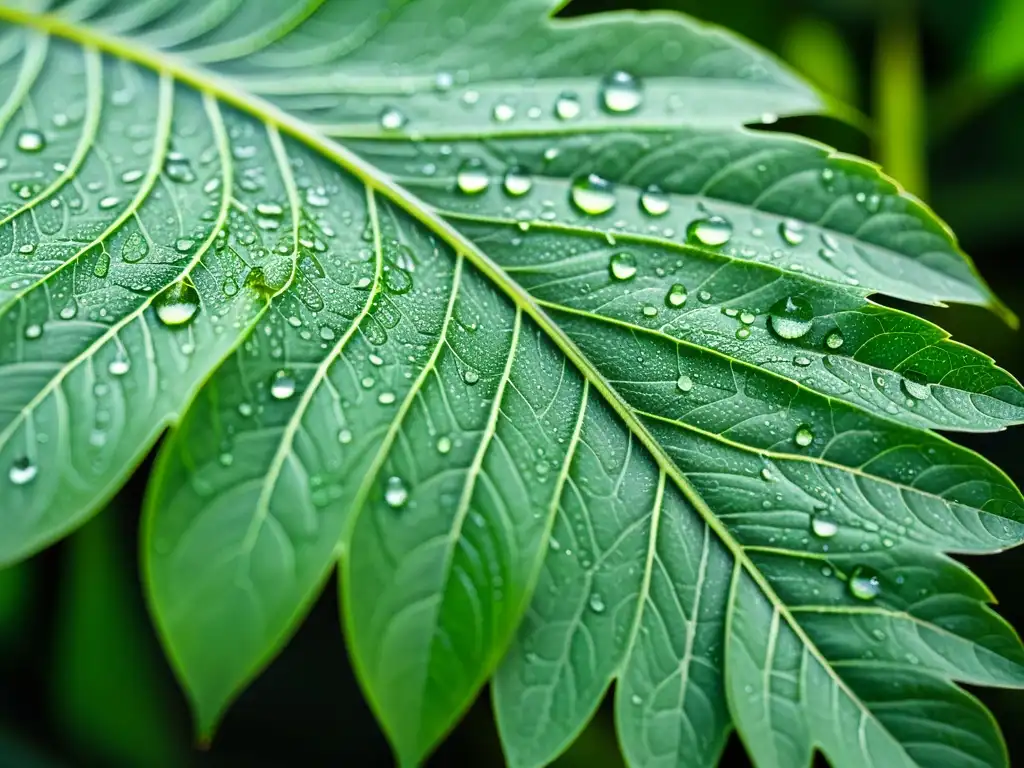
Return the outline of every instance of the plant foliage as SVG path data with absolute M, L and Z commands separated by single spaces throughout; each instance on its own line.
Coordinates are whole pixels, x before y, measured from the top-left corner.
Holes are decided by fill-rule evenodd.
M 423 760 L 491 679 L 499 730 L 512 766 L 545 765 L 570 744 L 614 681 L 618 734 L 630 765 L 713 766 L 734 728 L 759 766 L 806 766 L 817 749 L 836 767 L 1005 765 L 1002 739 L 989 713 L 955 682 L 1013 687 L 1024 683 L 1024 652 L 1014 632 L 987 607 L 993 595 L 948 553 L 996 553 L 1024 538 L 1024 498 L 1002 471 L 935 432 L 1000 430 L 1024 417 L 1024 392 L 1011 376 L 926 321 L 870 301 L 870 296 L 987 305 L 1012 322 L 940 220 L 870 164 L 808 141 L 743 126 L 829 109 L 812 89 L 746 42 L 678 15 L 623 13 L 555 20 L 553 0 L 264 0 L 249 3 L 172 0 L 8 0 L 0 6 L 2 217 L 0 241 L 0 562 L 11 563 L 51 544 L 102 507 L 166 429 L 146 498 L 141 560 L 154 619 L 206 738 L 233 698 L 281 648 L 338 564 L 347 648 L 367 696 L 403 765 Z

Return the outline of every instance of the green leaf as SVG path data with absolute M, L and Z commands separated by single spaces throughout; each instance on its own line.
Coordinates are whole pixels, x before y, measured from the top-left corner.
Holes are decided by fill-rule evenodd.
M 1012 321 L 940 220 L 870 164 L 795 137 L 754 132 L 743 124 L 825 108 L 814 92 L 773 60 L 726 33 L 671 14 L 616 14 L 552 20 L 553 2 L 434 0 L 234 4 L 149 2 L 67 5 L 46 16 L 30 4 L 0 6 L 0 46 L 11 62 L 2 149 L 13 182 L 0 247 L 0 371 L 0 466 L 7 467 L 0 560 L 20 559 L 79 524 L 109 496 L 169 423 L 147 493 L 141 556 L 152 610 L 172 662 L 192 702 L 200 736 L 209 739 L 229 702 L 280 650 L 338 562 L 345 633 L 354 667 L 402 765 L 421 762 L 492 678 L 501 740 L 512 765 L 545 765 L 573 742 L 614 680 L 618 734 L 629 764 L 713 765 L 734 728 L 759 766 L 806 765 L 817 748 L 836 766 L 1004 765 L 1005 749 L 988 712 L 953 683 L 1021 686 L 1024 652 L 1014 632 L 986 607 L 993 596 L 948 554 L 997 552 L 1024 537 L 1024 498 L 1002 471 L 930 430 L 996 431 L 1024 419 L 1024 391 L 1010 375 L 924 320 L 871 302 L 874 293 L 926 303 L 962 302 L 988 306 Z

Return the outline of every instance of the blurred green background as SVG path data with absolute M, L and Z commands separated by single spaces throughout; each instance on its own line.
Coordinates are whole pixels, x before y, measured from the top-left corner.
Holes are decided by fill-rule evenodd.
M 166 766 L 391 765 L 390 753 L 355 685 L 338 629 L 335 589 L 330 587 L 287 649 L 231 709 L 215 742 L 206 750 L 193 749 L 187 707 L 164 660 L 147 617 L 136 571 L 137 517 L 147 467 L 143 467 L 109 510 L 67 540 L 23 565 L 0 571 L 0 768 L 44 766 Z M 1020 315 L 1024 315 L 1024 5 L 1022 0 L 578 0 L 563 12 L 570 15 L 615 8 L 673 8 L 734 29 L 781 56 L 835 98 L 858 109 L 869 121 L 862 131 L 819 118 L 782 121 L 772 129 L 799 132 L 879 162 L 908 189 L 928 201 L 951 226 L 997 292 Z M 988 353 L 1019 378 L 1024 377 L 1024 339 L 981 310 L 958 308 L 913 310 L 948 328 L 956 338 Z M 431 765 L 502 765 L 486 695 L 431 761 Z M 1024 592 L 1018 589 L 1024 549 L 969 563 L 1001 599 L 1000 611 L 1016 626 L 1024 629 Z M 559 766 L 619 766 L 610 710 L 606 706 Z M 1024 484 L 1024 428 L 1002 433 L 962 438 Z M 1003 725 L 1013 761 L 1024 766 L 1024 734 L 1016 725 L 1024 714 L 1024 692 L 978 691 Z M 737 743 L 729 743 L 726 765 L 748 764 Z

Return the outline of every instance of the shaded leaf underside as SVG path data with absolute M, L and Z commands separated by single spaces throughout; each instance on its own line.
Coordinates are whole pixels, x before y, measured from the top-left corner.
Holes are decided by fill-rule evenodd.
M 991 716 L 952 682 L 1019 686 L 1024 662 L 1016 635 L 986 607 L 992 595 L 945 552 L 993 553 L 1021 541 L 1024 499 L 1000 470 L 928 429 L 993 430 L 1021 421 L 1024 393 L 1012 377 L 923 320 L 869 302 L 874 292 L 917 301 L 997 304 L 943 225 L 870 165 L 789 136 L 768 136 L 740 127 L 761 117 L 819 109 L 817 97 L 774 62 L 725 34 L 664 13 L 551 22 L 548 2 L 327 2 L 207 3 L 64 3 L 49 17 L 28 3 L 0 5 L 3 108 L 0 267 L 0 494 L 0 562 L 22 558 L 76 526 L 106 500 L 169 423 L 177 426 L 160 451 L 146 502 L 143 561 L 154 616 L 206 735 L 234 695 L 282 646 L 339 557 L 346 636 L 357 673 L 402 762 L 416 762 L 439 741 L 492 675 L 499 728 L 512 765 L 544 765 L 569 744 L 616 679 L 616 721 L 627 759 L 634 765 L 711 765 L 734 727 L 760 766 L 804 765 L 818 748 L 837 766 L 1002 765 L 1006 756 Z M 641 103 L 624 113 L 609 108 L 603 78 L 618 69 L 637 77 Z M 780 334 L 779 304 L 810 307 L 810 317 Z M 612 184 L 595 203 L 577 195 L 588 173 Z M 699 234 L 709 223 L 729 229 L 726 243 Z

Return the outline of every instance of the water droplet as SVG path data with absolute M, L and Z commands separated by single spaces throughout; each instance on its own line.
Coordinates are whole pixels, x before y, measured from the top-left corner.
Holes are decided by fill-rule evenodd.
M 642 698 L 637 694 L 633 694 L 630 700 L 633 705 L 638 706 L 642 704 Z
M 612 278 L 619 281 L 623 281 L 631 279 L 637 274 L 637 263 L 634 255 L 631 252 L 623 251 L 612 255 L 609 261 L 609 272 Z
M 294 378 L 284 370 L 275 373 L 271 382 L 270 393 L 276 399 L 281 400 L 285 400 L 294 395 L 296 388 L 296 384 Z
M 848 587 L 851 594 L 858 599 L 867 601 L 875 599 L 881 593 L 881 587 L 879 575 L 873 570 L 864 566 L 858 566 L 851 575 L 848 583 Z
M 602 597 L 599 593 L 594 592 L 590 595 L 589 602 L 589 606 L 592 611 L 599 614 L 605 611 L 606 607 Z
M 519 197 L 528 193 L 532 187 L 532 180 L 528 174 L 521 168 L 514 167 L 508 170 L 503 179 L 503 187 L 505 192 L 509 195 L 515 197 Z
M 395 107 L 386 107 L 380 112 L 379 121 L 382 128 L 387 131 L 394 131 L 400 129 L 406 124 L 407 120 L 404 114 Z
M 136 169 L 125 171 L 121 176 L 122 183 L 133 183 L 140 180 L 144 174 L 142 170 Z
M 447 436 L 441 435 L 436 442 L 436 448 L 437 452 L 443 455 L 447 454 L 451 451 L 452 445 L 451 439 Z
M 116 206 L 120 203 L 120 198 L 113 196 L 105 196 L 99 200 L 98 207 L 102 210 L 108 210 Z
M 35 479 L 38 473 L 38 467 L 31 462 L 27 457 L 22 457 L 14 461 L 10 467 L 8 475 L 11 482 L 16 485 L 24 485 Z
M 139 231 L 132 231 L 122 244 L 120 251 L 120 256 L 122 260 L 128 263 L 135 263 L 144 259 L 149 252 L 149 245 L 145 237 Z
M 177 252 L 184 254 L 191 252 L 195 245 L 195 241 L 189 238 L 181 238 L 175 241 L 175 248 Z
M 736 330 L 735 337 L 740 340 L 744 340 L 749 338 L 751 332 L 749 327 L 743 326 Z
M 466 369 L 463 373 L 463 379 L 466 384 L 471 386 L 476 384 L 479 380 L 479 374 L 475 371 L 471 369 Z
M 595 174 L 588 174 L 577 178 L 571 184 L 570 196 L 574 205 L 582 212 L 591 215 L 600 215 L 608 212 L 617 204 L 613 186 L 610 182 Z
M 770 470 L 766 467 L 761 469 L 760 475 L 764 481 L 769 482 L 773 481 L 773 476 Z
M 804 424 L 797 429 L 794 435 L 794 442 L 801 447 L 807 447 L 814 441 L 814 435 L 809 425 Z
M 830 518 L 820 514 L 811 517 L 811 529 L 814 535 L 820 538 L 830 538 L 836 535 L 838 531 L 838 524 Z
M 831 332 L 825 339 L 826 346 L 830 349 L 838 349 L 844 344 L 844 338 L 839 330 Z
M 679 390 L 684 393 L 690 392 L 693 389 L 694 383 L 691 377 L 685 374 L 681 374 L 676 382 L 676 385 Z
M 24 152 L 34 153 L 42 151 L 46 145 L 46 139 L 40 131 L 32 129 L 23 129 L 19 134 L 17 140 L 17 148 Z
M 581 108 L 579 100 L 575 93 L 564 92 L 556 99 L 555 106 L 555 115 L 561 120 L 571 120 L 576 118 L 580 114 Z
M 686 303 L 688 295 L 685 286 L 680 283 L 676 283 L 671 286 L 665 298 L 666 306 L 674 308 L 682 307 Z
M 813 324 L 813 309 L 809 301 L 799 296 L 791 296 L 779 301 L 770 308 L 769 325 L 776 335 L 785 340 L 792 340 L 804 336 L 811 328 Z
M 805 237 L 804 227 L 801 222 L 791 219 L 787 219 L 780 223 L 779 228 L 780 237 L 788 244 L 792 246 L 798 246 L 804 241 Z
M 658 312 L 657 308 L 652 305 L 646 305 L 641 309 L 642 313 L 645 317 L 652 318 L 657 316 Z
M 338 434 L 338 441 L 342 444 L 348 444 L 352 442 L 353 436 L 351 431 L 347 429 L 341 429 Z
M 924 374 L 912 369 L 907 369 L 901 372 L 903 377 L 901 384 L 901 388 L 907 396 L 919 400 L 923 400 L 929 398 L 931 393 L 928 380 Z
M 226 297 L 231 297 L 237 294 L 239 286 L 235 278 L 231 276 L 227 276 L 222 284 L 222 291 Z
M 408 492 L 401 478 L 396 476 L 392 476 L 386 481 L 384 495 L 385 502 L 391 507 L 396 509 L 404 506 L 408 500 Z
M 109 373 L 114 376 L 121 376 L 127 374 L 130 369 L 130 361 L 126 358 L 119 356 L 110 362 L 108 366 Z
M 42 335 L 43 330 L 41 325 L 37 324 L 31 324 L 25 328 L 24 334 L 26 339 L 32 340 L 37 339 Z
M 516 113 L 515 107 L 505 102 L 500 102 L 492 109 L 492 117 L 495 122 L 507 122 L 511 120 L 515 117 Z
M 640 203 L 643 211 L 652 216 L 660 216 L 664 215 L 669 211 L 671 203 L 669 195 L 656 186 L 653 185 L 646 188 L 642 193 L 640 197 Z
M 732 224 L 721 216 L 711 216 L 692 221 L 687 228 L 687 238 L 690 242 L 694 242 L 713 247 L 724 245 L 730 240 L 733 230 Z
M 801 367 L 807 367 L 811 364 L 811 360 L 805 356 L 796 356 L 793 360 L 794 365 Z
M 466 194 L 477 194 L 486 190 L 489 185 L 490 180 L 485 167 L 480 160 L 472 158 L 463 162 L 456 174 L 456 182 L 459 190 Z
M 378 396 L 378 402 L 383 405 L 388 405 L 392 404 L 396 401 L 396 397 L 395 393 L 391 392 L 381 392 Z
M 200 308 L 199 296 L 196 290 L 190 283 L 179 282 L 169 287 L 156 297 L 154 301 L 155 310 L 158 318 L 165 326 L 178 327 L 186 325 L 194 319 Z
M 642 101 L 643 95 L 640 83 L 629 73 L 621 70 L 612 73 L 603 80 L 600 88 L 601 103 L 607 111 L 615 113 L 628 113 L 638 108 Z
M 110 256 L 106 251 L 102 251 L 98 254 L 93 271 L 94 276 L 101 279 L 106 277 L 109 271 L 110 263 Z

